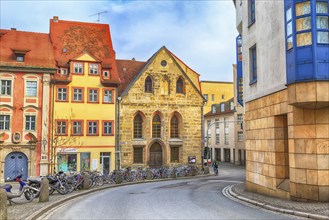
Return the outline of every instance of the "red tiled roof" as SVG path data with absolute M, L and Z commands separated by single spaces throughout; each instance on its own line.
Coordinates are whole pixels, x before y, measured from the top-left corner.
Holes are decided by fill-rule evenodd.
M 146 64 L 146 62 L 137 61 L 133 60 L 116 60 L 118 70 L 118 74 L 120 78 L 121 82 L 120 86 L 119 87 L 119 94 L 120 96 L 127 87 L 133 80 L 143 68 Z
M 110 29 L 108 24 L 104 24 L 80 22 L 70 21 L 56 20 L 50 19 L 50 37 L 52 42 L 54 46 L 55 54 L 55 59 L 58 66 L 65 66 L 70 59 L 74 59 L 80 55 L 84 52 L 88 53 L 100 60 L 103 68 L 111 67 L 111 79 L 115 82 L 120 82 L 117 72 L 115 57 L 115 53 L 113 47 L 110 33 Z M 62 52 L 64 48 L 67 52 Z
M 8 30 L 0 29 L 0 65 L 3 66 L 29 67 L 44 68 L 56 68 L 54 58 L 54 53 L 52 45 L 48 34 L 42 33 L 27 32 L 12 30 Z M 25 54 L 24 58 L 24 62 L 17 62 L 15 52 Z

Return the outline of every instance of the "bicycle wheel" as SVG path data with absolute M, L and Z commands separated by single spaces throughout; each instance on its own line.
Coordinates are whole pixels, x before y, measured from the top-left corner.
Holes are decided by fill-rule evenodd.
M 35 196 L 33 192 L 34 191 L 30 189 L 26 189 L 24 193 L 25 198 L 29 201 L 32 201 L 33 200 Z
M 98 186 L 103 186 L 104 182 L 103 178 L 101 176 L 97 176 L 95 179 L 95 185 Z

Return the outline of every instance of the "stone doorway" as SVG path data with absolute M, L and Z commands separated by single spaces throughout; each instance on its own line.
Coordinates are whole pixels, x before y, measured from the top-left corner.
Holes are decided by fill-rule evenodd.
M 150 148 L 149 162 L 149 166 L 151 167 L 161 167 L 163 164 L 163 157 L 162 148 L 160 144 L 156 142 L 155 143 L 154 142 Z

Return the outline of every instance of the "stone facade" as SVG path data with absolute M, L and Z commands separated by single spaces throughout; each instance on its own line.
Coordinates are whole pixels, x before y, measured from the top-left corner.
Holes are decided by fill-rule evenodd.
M 119 108 L 120 120 L 120 131 L 121 165 L 123 167 L 131 166 L 134 167 L 139 166 L 148 167 L 154 165 L 152 162 L 155 154 L 152 150 L 152 146 L 160 146 L 161 150 L 156 151 L 160 162 L 155 165 L 162 166 L 174 166 L 188 163 L 188 157 L 192 156 L 196 157 L 196 163 L 201 165 L 201 129 L 202 107 L 204 100 L 200 92 L 199 85 L 195 85 L 182 68 L 183 62 L 177 62 L 177 58 L 163 46 L 142 68 L 136 75 L 128 87 L 123 91 Z M 156 114 L 160 116 L 161 120 L 161 133 L 160 137 L 152 138 L 152 120 Z M 134 138 L 134 119 L 138 113 L 142 118 L 142 138 Z M 171 120 L 174 115 L 178 118 L 179 137 L 171 138 Z M 145 92 L 145 82 L 147 77 L 151 77 L 152 80 L 153 92 Z M 142 159 L 138 162 L 134 161 L 134 148 L 142 148 Z M 183 92 L 179 93 L 176 89 L 176 82 L 181 78 L 183 82 Z M 179 158 L 174 161 L 172 157 L 172 152 L 173 147 L 179 150 Z M 119 65 L 125 72 L 127 70 L 125 66 Z M 127 77 L 119 75 L 123 80 Z

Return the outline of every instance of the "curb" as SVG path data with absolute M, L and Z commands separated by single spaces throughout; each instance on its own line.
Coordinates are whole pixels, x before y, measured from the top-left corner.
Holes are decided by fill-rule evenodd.
M 232 196 L 237 199 L 251 204 L 259 207 L 262 208 L 281 213 L 293 215 L 306 218 L 310 218 L 318 220 L 329 220 L 329 217 L 327 216 L 320 215 L 299 211 L 288 209 L 280 208 L 273 206 L 269 204 L 262 203 L 255 200 L 250 199 L 242 196 L 232 191 L 232 189 L 234 186 L 235 185 L 230 185 L 232 186 L 228 187 L 228 193 Z
M 132 182 L 128 182 L 119 184 L 103 186 L 99 188 L 90 189 L 74 195 L 68 197 L 62 200 L 53 203 L 40 209 L 38 212 L 34 213 L 26 218 L 28 220 L 36 220 L 38 219 L 48 212 L 60 205 L 76 198 L 82 196 L 96 192 L 111 188 L 114 188 L 122 186 L 139 184 L 157 182 L 168 181 L 184 179 L 191 179 L 202 178 L 206 177 L 213 176 L 213 174 L 206 174 L 204 175 L 197 176 L 193 176 L 174 178 L 160 179 Z

